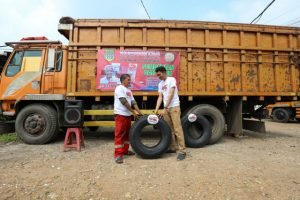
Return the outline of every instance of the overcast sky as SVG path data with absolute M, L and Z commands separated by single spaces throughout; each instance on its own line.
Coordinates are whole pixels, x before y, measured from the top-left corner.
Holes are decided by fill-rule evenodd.
M 45 36 L 52 40 L 62 40 L 66 45 L 67 41 L 57 31 L 58 20 L 63 16 L 70 16 L 74 18 L 117 18 L 140 19 L 149 19 L 141 3 L 141 0 L 59 0 L 0 0 L 0 46 L 7 41 L 19 41 L 22 37 L 35 36 Z M 250 23 L 272 0 L 143 0 L 145 6 L 152 20 L 153 19 L 165 19 L 188 20 L 211 21 L 246 23 Z M 258 24 L 265 24 L 291 26 L 300 26 L 300 0 L 276 0 L 261 18 Z

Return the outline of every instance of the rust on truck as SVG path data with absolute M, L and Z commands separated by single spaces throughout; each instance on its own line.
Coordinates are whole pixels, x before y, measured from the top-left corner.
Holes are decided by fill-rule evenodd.
M 241 24 L 186 21 L 144 20 L 103 20 L 81 19 L 75 21 L 70 31 L 63 28 L 58 30 L 69 39 L 69 53 L 68 94 L 77 96 L 104 95 L 111 95 L 110 92 L 102 92 L 96 89 L 95 69 L 96 65 L 96 54 L 98 49 L 113 48 L 124 50 L 136 49 L 149 50 L 180 51 L 181 56 L 180 63 L 180 95 L 187 96 L 284 96 L 299 97 L 300 86 L 299 54 L 300 48 L 299 28 Z M 135 95 L 156 95 L 156 92 L 147 92 L 139 91 Z

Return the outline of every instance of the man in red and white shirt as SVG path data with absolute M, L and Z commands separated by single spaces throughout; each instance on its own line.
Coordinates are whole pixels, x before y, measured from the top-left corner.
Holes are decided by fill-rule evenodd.
M 114 103 L 115 125 L 115 135 L 114 139 L 115 149 L 114 154 L 115 162 L 119 164 L 123 163 L 123 155 L 134 155 L 134 152 L 128 151 L 129 147 L 129 131 L 131 127 L 131 115 L 135 116 L 138 114 L 142 115 L 141 111 L 140 111 L 136 102 L 129 87 L 130 85 L 131 79 L 129 74 L 122 74 L 120 78 L 121 84 L 115 88 L 114 97 Z
M 172 131 L 172 138 L 171 143 L 167 152 L 171 153 L 175 153 L 177 145 L 176 140 L 177 138 L 178 146 L 178 153 L 177 160 L 181 160 L 185 159 L 186 155 L 185 144 L 184 136 L 181 124 L 180 115 L 181 115 L 180 104 L 176 82 L 176 79 L 173 77 L 167 77 L 165 67 L 161 66 L 156 68 L 155 72 L 157 77 L 161 80 L 158 86 L 159 98 L 158 96 L 155 112 L 157 114 L 163 100 L 164 108 L 160 114 L 169 125 Z

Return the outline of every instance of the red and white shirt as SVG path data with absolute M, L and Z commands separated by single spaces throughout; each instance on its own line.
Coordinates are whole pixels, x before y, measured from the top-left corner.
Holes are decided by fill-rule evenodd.
M 122 85 L 120 85 L 115 88 L 114 97 L 114 114 L 117 114 L 125 116 L 131 116 L 131 112 L 120 102 L 119 98 L 123 97 L 126 98 L 127 101 L 130 106 L 131 106 L 131 103 L 134 98 L 132 94 L 131 90 Z
M 163 94 L 163 101 L 165 106 L 168 99 L 170 93 L 170 89 L 173 87 L 175 87 L 174 95 L 173 98 L 170 103 L 168 107 L 172 107 L 179 106 L 180 104 L 180 102 L 178 94 L 178 89 L 176 83 L 176 79 L 173 77 L 167 77 L 166 80 L 163 80 L 159 83 L 158 88 L 158 92 Z

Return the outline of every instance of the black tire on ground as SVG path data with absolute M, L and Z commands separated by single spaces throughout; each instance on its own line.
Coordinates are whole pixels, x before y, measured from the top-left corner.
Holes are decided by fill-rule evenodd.
M 193 113 L 197 115 L 198 116 L 203 116 L 207 118 L 210 123 L 210 124 L 212 131 L 212 135 L 210 139 L 208 144 L 213 144 L 219 141 L 224 134 L 225 128 L 225 119 L 223 115 L 220 111 L 219 109 L 218 109 L 214 106 L 207 104 L 200 104 L 191 108 L 187 114 Z
M 272 117 L 273 115 L 273 119 L 275 122 L 279 122 L 284 123 L 288 122 L 290 118 L 290 114 L 289 111 L 283 108 L 276 108 L 273 112 Z
M 130 136 L 129 134 L 130 143 L 133 149 L 136 153 L 142 157 L 147 159 L 156 158 L 166 152 L 169 146 L 171 139 L 171 130 L 168 124 L 162 119 L 158 120 L 160 121 L 156 125 L 160 133 L 160 141 L 154 146 L 149 147 L 149 146 L 144 145 L 141 140 L 142 131 L 146 126 L 150 125 L 147 120 L 148 115 L 147 115 L 140 117 L 132 126 L 130 130 Z
M 16 131 L 17 135 L 21 138 L 21 140 L 28 144 L 44 144 L 54 139 L 57 135 L 58 131 L 58 127 L 57 114 L 55 109 L 48 105 L 40 104 L 33 104 L 28 106 L 27 106 L 20 111 L 17 116 L 15 126 Z
M 185 142 L 187 147 L 198 148 L 202 147 L 209 143 L 212 133 L 211 127 L 209 122 L 205 117 L 201 116 L 197 116 L 197 120 L 194 122 L 190 122 L 188 119 L 188 115 L 184 116 L 181 121 L 185 139 Z

